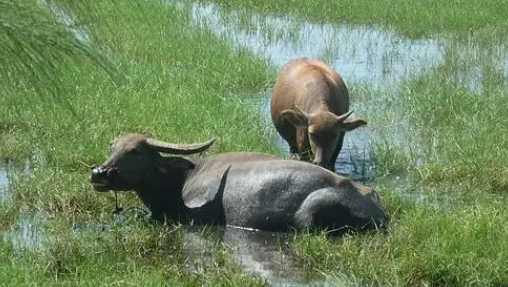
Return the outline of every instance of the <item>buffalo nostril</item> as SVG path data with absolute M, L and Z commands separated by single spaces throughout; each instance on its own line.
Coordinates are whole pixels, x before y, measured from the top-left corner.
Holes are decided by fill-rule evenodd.
M 95 165 L 92 171 L 92 177 L 97 179 L 99 178 L 103 178 L 110 175 L 107 174 L 109 173 L 107 172 L 111 169 L 110 168 L 100 165 Z
M 104 173 L 105 169 L 102 166 L 98 165 L 94 165 L 92 169 L 92 174 L 98 175 L 99 174 Z
M 103 175 L 95 170 L 92 173 L 91 177 L 91 181 L 93 182 L 97 182 L 101 180 L 102 180 L 103 176 Z

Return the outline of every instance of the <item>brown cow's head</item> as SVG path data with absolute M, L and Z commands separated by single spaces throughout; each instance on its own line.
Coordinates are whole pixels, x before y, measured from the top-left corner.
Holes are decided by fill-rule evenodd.
M 158 152 L 174 154 L 189 154 L 202 152 L 210 147 L 213 143 L 214 139 L 208 141 L 204 143 L 198 144 L 183 145 L 167 143 L 153 139 L 141 134 L 128 134 L 113 141 L 110 145 L 110 157 L 101 165 L 94 166 L 92 171 L 91 182 L 96 191 L 121 190 L 131 190 L 140 184 L 147 175 L 155 170 L 168 168 L 161 164 L 163 158 Z M 188 161 L 174 161 L 174 164 L 192 164 Z M 171 168 L 186 168 L 184 167 L 175 166 Z
M 352 110 L 342 115 L 338 116 L 331 112 L 322 110 L 309 114 L 297 107 L 290 109 L 282 111 L 282 115 L 293 125 L 298 128 L 302 128 L 306 129 L 311 149 L 314 156 L 313 163 L 329 169 L 333 169 L 333 165 L 332 158 L 336 149 L 342 147 L 337 147 L 341 133 L 353 130 L 368 123 L 364 120 L 355 118 L 354 119 L 348 118 L 352 114 Z

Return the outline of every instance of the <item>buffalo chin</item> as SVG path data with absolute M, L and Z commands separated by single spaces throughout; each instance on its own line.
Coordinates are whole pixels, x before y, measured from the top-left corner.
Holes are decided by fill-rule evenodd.
M 128 187 L 127 186 L 114 184 L 107 182 L 109 183 L 101 182 L 96 182 L 92 181 L 91 183 L 94 190 L 98 192 L 118 191 L 128 191 L 132 189 Z
M 109 187 L 101 183 L 96 183 L 92 182 L 92 186 L 95 191 L 100 192 L 107 192 L 111 190 Z

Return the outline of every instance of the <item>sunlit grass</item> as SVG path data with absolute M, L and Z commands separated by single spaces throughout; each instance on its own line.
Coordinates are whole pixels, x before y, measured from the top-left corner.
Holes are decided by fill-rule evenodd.
M 414 111 L 412 125 L 418 129 L 424 141 L 426 163 L 420 170 L 420 175 L 425 184 L 438 184 L 449 182 L 457 184 L 467 182 L 471 187 L 463 192 L 485 191 L 506 193 L 507 187 L 505 178 L 508 153 L 504 147 L 508 140 L 507 136 L 506 97 L 508 96 L 503 78 L 503 72 L 499 67 L 499 59 L 487 47 L 484 52 L 462 49 L 454 45 L 447 54 L 446 63 L 435 72 L 408 84 L 406 92 L 402 96 L 408 108 Z M 455 67 L 461 67 L 464 73 L 458 75 Z M 472 77 L 472 72 L 480 74 L 479 78 Z
M 505 238 L 508 231 L 504 224 L 508 215 L 501 210 L 507 200 L 494 200 L 489 207 L 479 204 L 459 206 L 442 212 L 423 206 L 412 206 L 398 210 L 391 211 L 396 216 L 389 233 L 372 235 L 349 237 L 337 240 L 329 240 L 323 237 L 309 236 L 303 237 L 294 243 L 294 248 L 304 256 L 317 268 L 331 274 L 345 270 L 350 270 L 352 275 L 366 284 L 404 286 L 488 286 L 500 284 L 508 280 L 505 266 L 508 249 Z
M 64 97 L 66 91 L 66 84 L 61 79 L 65 69 L 69 70 L 70 66 L 65 64 L 85 65 L 86 64 L 101 68 L 114 79 L 117 77 L 115 69 L 104 56 L 101 50 L 91 42 L 87 42 L 75 36 L 73 29 L 80 26 L 72 27 L 70 23 L 66 23 L 57 10 L 59 6 L 52 1 L 13 0 L 1 0 L 0 5 L 0 51 L 0 79 L 4 92 L 11 91 L 22 94 L 34 94 L 41 97 L 41 101 L 55 101 L 60 105 L 68 103 Z M 88 1 L 73 5 L 74 11 L 86 10 L 91 11 Z

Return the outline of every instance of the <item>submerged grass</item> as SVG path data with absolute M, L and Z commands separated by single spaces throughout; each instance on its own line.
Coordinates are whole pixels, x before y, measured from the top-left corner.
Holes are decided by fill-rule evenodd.
M 182 250 L 182 227 L 161 225 L 149 226 L 140 221 L 107 222 L 107 226 L 85 226 L 63 221 L 62 217 L 45 229 L 50 233 L 45 239 L 44 245 L 39 249 L 16 248 L 3 240 L 0 246 L 6 259 L 0 266 L 0 276 L 3 286 L 28 286 L 35 282 L 40 286 L 68 286 L 76 284 L 87 286 L 121 286 L 125 285 L 162 286 L 216 286 L 220 285 L 235 286 L 263 286 L 263 281 L 243 273 L 225 256 L 225 250 L 218 245 L 211 244 L 213 264 L 202 267 L 199 273 L 183 273 L 180 267 L 183 263 Z
M 368 0 L 330 1 L 325 0 L 307 1 L 269 0 L 265 1 L 251 0 L 212 0 L 216 3 L 229 8 L 253 10 L 263 13 L 272 12 L 283 15 L 292 14 L 309 20 L 345 23 L 352 24 L 371 25 L 373 24 L 393 28 L 407 37 L 426 37 L 444 33 L 448 35 L 455 35 L 461 38 L 477 37 L 484 40 L 488 40 L 504 34 L 508 26 L 508 4 L 506 0 L 498 1 L 462 0 L 447 1 L 431 0 L 416 1 L 408 0 L 398 1 L 376 0 L 372 1 Z
M 423 77 L 410 84 L 407 91 L 403 96 L 407 105 L 413 112 L 413 121 L 422 134 L 432 142 L 426 144 L 426 165 L 420 169 L 420 177 L 425 185 L 431 184 L 436 185 L 447 183 L 459 184 L 467 181 L 469 188 L 463 192 L 473 192 L 482 191 L 506 194 L 508 186 L 506 181 L 508 153 L 504 147 L 508 141 L 507 132 L 506 99 L 508 95 L 502 69 L 498 63 L 504 59 L 498 59 L 493 52 L 494 47 L 486 47 L 479 55 L 473 56 L 474 51 L 452 46 L 447 54 L 446 63 L 435 73 Z M 467 70 L 479 73 L 480 79 L 470 78 L 465 81 L 459 77 L 468 78 Z M 458 76 L 456 70 L 456 66 L 462 66 L 466 73 Z M 460 85 L 463 81 L 467 85 Z

